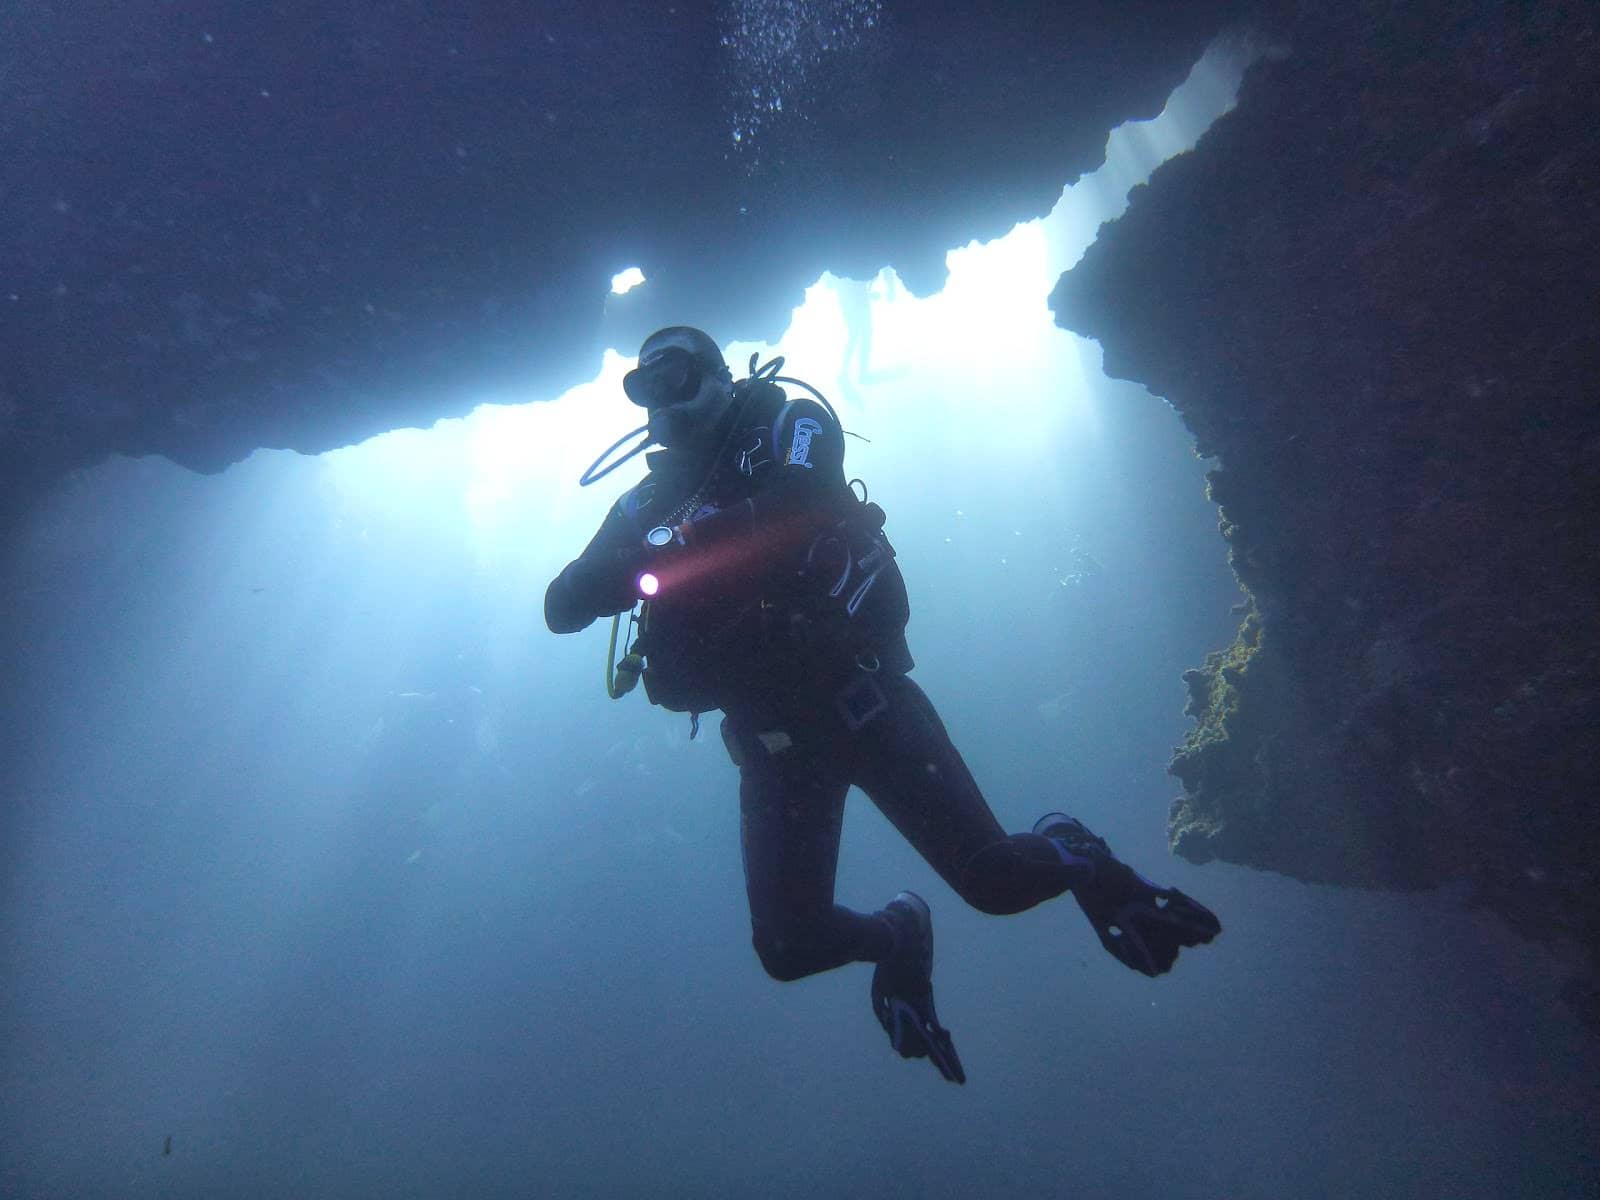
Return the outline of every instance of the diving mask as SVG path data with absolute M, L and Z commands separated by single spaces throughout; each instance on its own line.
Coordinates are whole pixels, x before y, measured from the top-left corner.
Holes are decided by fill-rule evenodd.
M 704 367 L 691 352 L 681 347 L 669 345 L 654 351 L 640 361 L 637 367 L 624 375 L 623 388 L 629 399 L 638 406 L 653 410 L 681 403 L 693 398 L 699 390 L 704 376 Z

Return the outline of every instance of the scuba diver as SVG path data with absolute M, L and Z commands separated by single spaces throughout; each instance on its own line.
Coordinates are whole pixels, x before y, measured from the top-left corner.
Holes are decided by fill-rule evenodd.
M 947 1081 L 965 1083 L 962 1063 L 933 1006 L 931 913 L 920 895 L 903 890 L 876 913 L 857 912 L 833 902 L 845 796 L 858 785 L 961 899 L 986 914 L 1015 914 L 1070 890 L 1106 950 L 1127 967 L 1153 977 L 1170 971 L 1181 949 L 1210 942 L 1222 928 L 1213 913 L 1178 890 L 1155 885 L 1119 860 L 1082 822 L 1055 811 L 1042 816 L 1029 833 L 1006 834 L 993 814 L 929 699 L 909 676 L 913 664 L 904 633 L 910 608 L 880 507 L 844 478 L 844 432 L 823 396 L 789 398 L 778 383 L 805 384 L 778 374 L 780 357 L 735 383 L 716 341 L 698 329 L 676 325 L 649 335 L 623 389 L 648 415 L 644 441 L 604 470 L 584 473 L 587 484 L 653 444 L 645 479 L 617 500 L 589 545 L 547 588 L 544 616 L 552 633 L 573 633 L 610 614 L 616 626 L 641 600 L 637 638 L 617 670 L 627 677 L 614 696 L 642 677 L 650 701 L 693 716 L 720 708 L 724 743 L 739 772 L 742 853 L 756 954 L 771 977 L 786 982 L 855 962 L 874 962 L 871 1004 L 894 1049 L 906 1058 L 928 1056 Z

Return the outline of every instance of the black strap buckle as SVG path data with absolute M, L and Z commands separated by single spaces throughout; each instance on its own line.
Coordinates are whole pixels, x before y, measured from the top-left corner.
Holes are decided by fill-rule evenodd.
M 856 732 L 888 708 L 888 700 L 872 672 L 863 669 L 853 680 L 835 695 L 835 704 L 850 732 Z

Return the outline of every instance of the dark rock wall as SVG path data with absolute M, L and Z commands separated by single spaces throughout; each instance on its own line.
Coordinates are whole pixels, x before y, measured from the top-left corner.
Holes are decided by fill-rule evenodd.
M 866 0 L 373 4 L 348 0 L 173 4 L 144 0 L 81 0 L 73 4 L 8 6 L 0 18 L 0 518 L 12 515 L 50 479 L 112 453 L 166 455 L 197 470 L 217 470 L 263 445 L 314 452 L 464 412 L 500 386 L 546 394 L 592 376 L 604 340 L 630 347 L 653 325 L 689 320 L 727 337 L 772 337 L 822 270 L 867 275 L 889 262 L 918 291 L 940 286 L 946 249 L 1046 212 L 1067 182 L 1099 164 L 1107 132 L 1122 120 L 1152 116 L 1242 0 L 1175 5 L 1104 0 L 994 6 Z M 640 264 L 653 282 L 607 308 L 610 275 Z
M 1196 861 L 1217 857 L 1317 881 L 1415 889 L 1457 880 L 1528 934 L 1593 948 L 1600 942 L 1600 779 L 1600 326 L 1600 12 L 1593 4 L 1369 3 L 1302 6 L 1276 28 L 1290 52 L 1252 68 L 1235 112 L 1214 126 L 1194 153 L 1164 165 L 1052 297 L 1061 324 L 1103 342 L 1107 372 L 1141 381 L 1175 405 L 1217 467 L 1209 477 L 1236 573 L 1254 598 L 1237 642 L 1186 677 L 1197 727 L 1171 766 L 1185 790 L 1171 812 L 1174 848 Z

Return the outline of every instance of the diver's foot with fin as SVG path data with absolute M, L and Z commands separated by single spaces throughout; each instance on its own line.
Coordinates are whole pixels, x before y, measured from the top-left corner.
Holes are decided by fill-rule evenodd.
M 1060 813 L 1048 813 L 1037 822 L 1032 832 L 1052 840 L 1066 865 L 1082 878 L 1073 884 L 1072 893 L 1106 950 L 1129 968 L 1154 978 L 1171 970 L 1181 949 L 1208 943 L 1221 931 L 1220 920 L 1209 910 L 1179 890 L 1156 885 L 1114 856 L 1105 841 L 1076 819 Z
M 959 1084 L 965 1083 L 965 1074 L 948 1031 L 939 1024 L 934 1005 L 931 982 L 933 943 L 930 912 L 924 900 L 913 892 L 902 891 L 886 906 L 885 913 L 894 929 L 894 945 L 888 958 L 877 964 L 873 976 L 871 994 L 874 1011 L 895 1049 L 903 1058 L 928 1057 L 946 1080 Z

